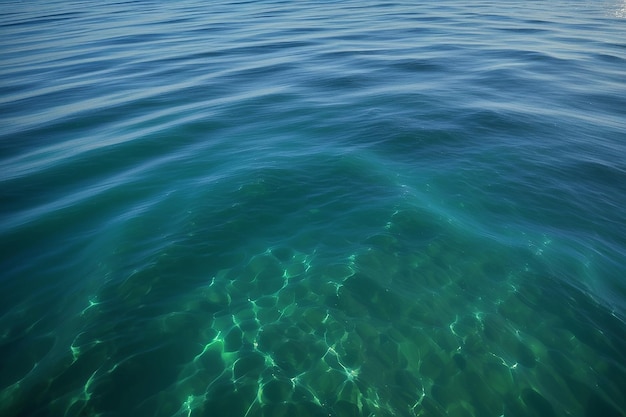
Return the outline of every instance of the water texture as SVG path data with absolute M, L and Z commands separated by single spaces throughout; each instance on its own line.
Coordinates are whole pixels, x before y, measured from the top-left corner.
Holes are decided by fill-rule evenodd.
M 37 1 L 0 1 L 0 413 L 4 416 L 227 416 L 422 416 L 479 417 L 625 416 L 626 404 L 626 3 L 618 1 L 264 1 Z

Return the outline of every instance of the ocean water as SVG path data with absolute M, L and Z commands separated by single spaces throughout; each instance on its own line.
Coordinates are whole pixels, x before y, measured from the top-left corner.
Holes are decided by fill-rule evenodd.
M 197 417 L 312 416 L 537 417 L 626 415 L 626 4 L 622 0 L 378 1 L 0 1 L 0 415 L 5 416 L 156 416 Z

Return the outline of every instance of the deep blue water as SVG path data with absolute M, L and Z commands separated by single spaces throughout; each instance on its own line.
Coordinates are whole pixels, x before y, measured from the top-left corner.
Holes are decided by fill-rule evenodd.
M 626 407 L 626 5 L 623 1 L 298 1 L 36 1 L 0 1 L 0 414 L 4 416 L 452 416 L 625 416 Z

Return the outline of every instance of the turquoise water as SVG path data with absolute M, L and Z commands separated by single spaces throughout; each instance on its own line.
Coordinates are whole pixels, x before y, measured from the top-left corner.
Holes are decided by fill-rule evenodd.
M 625 416 L 626 400 L 626 3 L 618 1 L 321 1 L 105 1 L 0 1 L 0 413 L 4 416 L 452 416 Z

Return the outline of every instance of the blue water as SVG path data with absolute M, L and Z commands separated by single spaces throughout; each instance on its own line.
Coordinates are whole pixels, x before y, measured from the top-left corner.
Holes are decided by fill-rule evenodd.
M 616 0 L 379 2 L 375 1 L 41 1 L 0 1 L 0 414 L 4 416 L 452 416 L 625 416 L 626 406 L 626 3 Z

